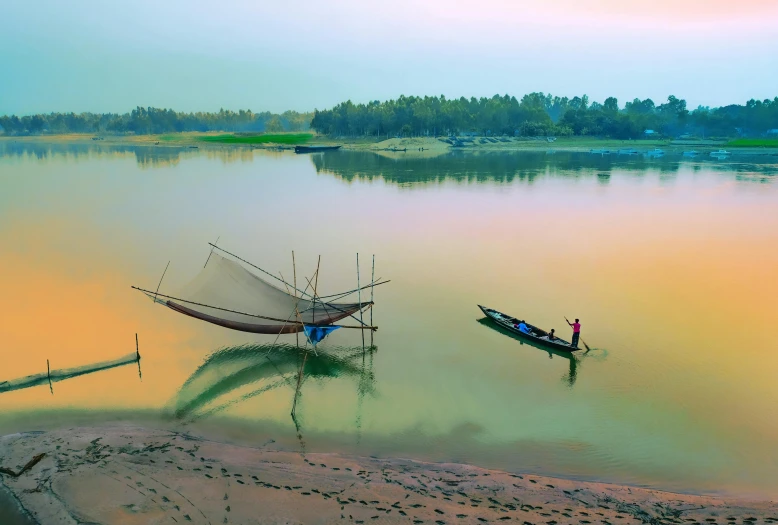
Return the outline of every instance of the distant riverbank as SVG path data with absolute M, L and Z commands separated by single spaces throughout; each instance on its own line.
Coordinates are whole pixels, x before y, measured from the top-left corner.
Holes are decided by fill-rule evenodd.
M 272 439 L 253 447 L 237 446 L 182 433 L 122 426 L 111 426 L 16 434 L 0 438 L 0 453 L 4 466 L 18 468 L 41 454 L 43 458 L 18 477 L 4 476 L 0 479 L 38 523 L 116 523 L 135 524 L 176 522 L 209 523 L 371 523 L 375 520 L 393 523 L 487 523 L 492 522 L 555 523 L 706 523 L 772 523 L 778 521 L 778 506 L 773 503 L 676 494 L 619 485 L 574 481 L 490 470 L 467 465 L 427 463 L 403 459 L 381 459 L 332 454 L 310 454 L 280 450 Z
M 390 138 L 378 141 L 374 138 L 353 138 L 332 137 L 307 133 L 248 135 L 217 133 L 181 133 L 161 135 L 115 135 L 97 136 L 90 134 L 45 135 L 18 137 L 0 137 L 0 143 L 76 143 L 106 145 L 126 145 L 198 149 L 221 148 L 242 148 L 276 150 L 293 150 L 296 144 L 317 145 L 323 144 L 342 145 L 344 150 L 372 151 L 385 156 L 434 156 L 452 151 L 576 151 L 604 150 L 615 155 L 621 150 L 634 150 L 639 153 L 659 148 L 667 153 L 693 151 L 704 154 L 721 149 L 726 149 L 739 155 L 769 155 L 778 154 L 778 147 L 757 147 L 732 145 L 724 140 L 630 140 L 602 139 L 587 137 L 561 137 L 549 142 L 546 138 L 510 137 L 477 137 L 453 140 L 445 137 Z

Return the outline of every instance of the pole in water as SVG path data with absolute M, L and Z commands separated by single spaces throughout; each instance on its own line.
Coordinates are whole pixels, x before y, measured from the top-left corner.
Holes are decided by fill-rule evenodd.
M 50 364 L 48 358 L 47 360 L 47 375 L 50 387 L 51 394 L 53 395 L 53 386 L 51 381 L 50 372 Z
M 357 270 L 358 290 L 358 298 L 360 310 L 360 323 L 364 326 L 363 317 L 363 311 L 362 313 L 363 306 L 361 300 L 360 272 L 359 265 L 359 255 L 357 252 L 356 257 Z M 362 338 L 362 348 L 364 353 L 365 348 L 365 344 L 364 329 L 361 330 Z
M 307 350 L 304 354 L 302 363 L 298 372 L 298 379 L 295 391 L 295 393 L 291 415 L 296 424 L 296 407 L 300 392 L 304 370 L 305 363 L 307 358 Z
M 316 325 L 315 311 L 315 307 L 317 299 L 317 293 L 318 281 L 320 266 L 321 254 L 318 257 L 316 273 L 315 274 L 315 282 L 313 288 L 313 301 L 312 324 Z M 314 354 L 318 356 L 316 349 L 316 344 L 306 335 L 309 341 L 311 342 Z
M 373 323 L 373 312 L 374 292 L 375 270 L 375 256 L 373 253 L 372 260 L 371 288 L 371 297 L 370 320 L 370 327 L 374 326 Z M 372 350 L 373 344 L 373 330 L 370 330 L 370 345 Z
M 143 380 L 142 379 L 142 375 L 140 361 L 141 357 L 139 353 L 138 335 L 136 332 L 135 336 L 136 342 L 136 356 L 138 367 L 139 375 L 139 379 Z
M 294 295 L 297 299 L 297 291 L 296 272 L 296 268 L 294 250 L 292 250 L 293 272 L 293 279 Z M 296 334 L 296 344 L 299 349 L 299 330 Z M 298 311 L 298 321 L 301 321 L 300 317 Z

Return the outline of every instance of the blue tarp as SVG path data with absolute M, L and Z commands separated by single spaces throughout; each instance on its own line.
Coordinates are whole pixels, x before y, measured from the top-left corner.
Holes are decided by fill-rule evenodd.
M 304 325 L 304 331 L 306 335 L 312 344 L 316 344 L 322 340 L 330 333 L 334 331 L 340 327 L 334 326 L 312 326 Z

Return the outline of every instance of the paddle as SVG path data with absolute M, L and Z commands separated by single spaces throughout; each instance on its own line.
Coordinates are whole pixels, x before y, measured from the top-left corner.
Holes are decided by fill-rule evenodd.
M 579 336 L 579 340 L 583 343 L 586 348 L 587 352 L 590 351 L 590 347 L 586 344 L 584 340 Z M 566 321 L 571 327 L 572 325 L 566 317 L 565 318 Z

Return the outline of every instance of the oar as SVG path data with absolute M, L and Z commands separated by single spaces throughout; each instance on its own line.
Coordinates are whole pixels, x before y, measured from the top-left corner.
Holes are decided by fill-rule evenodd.
M 590 348 L 580 336 L 579 334 L 579 340 L 583 343 L 586 348 L 587 352 L 590 351 Z M 572 326 L 568 319 L 565 317 L 566 322 L 570 325 Z

